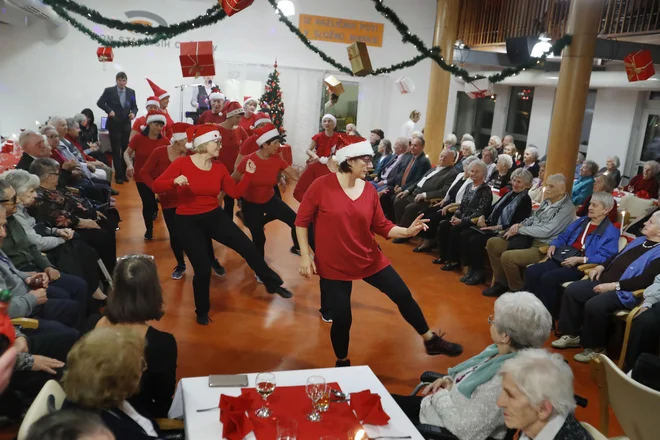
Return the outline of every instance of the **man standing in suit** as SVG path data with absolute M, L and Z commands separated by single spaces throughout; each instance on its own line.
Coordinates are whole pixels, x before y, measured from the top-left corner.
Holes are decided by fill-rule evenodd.
M 116 86 L 106 88 L 97 103 L 98 107 L 105 111 L 108 115 L 107 125 L 112 149 L 113 161 L 115 172 L 115 180 L 117 184 L 123 184 L 126 180 L 126 166 L 123 160 L 123 153 L 127 149 L 131 127 L 131 122 L 135 117 L 138 110 L 136 102 L 135 90 L 126 87 L 127 81 L 127 75 L 123 72 L 119 72 L 116 76 Z

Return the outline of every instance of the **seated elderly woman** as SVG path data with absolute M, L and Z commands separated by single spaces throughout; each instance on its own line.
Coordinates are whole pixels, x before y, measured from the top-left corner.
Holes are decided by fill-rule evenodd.
M 449 431 L 461 440 L 482 440 L 486 438 L 503 439 L 506 432 L 505 421 L 502 411 L 497 408 L 496 402 L 502 386 L 501 376 L 497 373 L 506 361 L 521 355 L 527 348 L 541 348 L 551 332 L 551 317 L 540 301 L 530 293 L 525 292 L 507 293 L 496 300 L 494 306 L 494 314 L 488 318 L 492 343 L 481 353 L 450 369 L 447 376 L 437 380 L 422 391 L 425 396 L 392 396 L 415 426 L 421 423 L 439 426 Z
M 446 149 L 451 149 L 455 151 L 458 151 L 459 149 L 457 145 L 458 141 L 456 135 L 454 134 L 450 134 L 445 137 L 445 138 L 443 142 L 443 148 Z
M 617 310 L 634 308 L 638 303 L 632 292 L 640 289 L 644 289 L 652 284 L 655 276 L 660 272 L 660 221 L 660 212 L 656 212 L 646 223 L 642 231 L 643 236 L 634 240 L 620 253 L 610 258 L 589 272 L 589 279 L 572 283 L 564 290 L 558 324 L 558 329 L 563 336 L 552 343 L 553 348 L 570 348 L 582 346 L 585 350 L 573 357 L 578 362 L 588 362 L 599 354 L 604 352 L 607 340 L 611 314 Z
M 502 152 L 502 141 L 500 137 L 498 136 L 491 136 L 488 142 L 487 146 L 494 147 L 496 150 L 497 154 L 501 154 Z
M 603 174 L 600 174 L 595 177 L 593 189 L 593 193 L 600 192 L 611 194 L 616 187 L 614 179 L 607 175 Z M 583 203 L 576 211 L 576 215 L 579 217 L 583 217 L 587 215 L 589 209 L 592 196 L 588 196 Z M 609 218 L 612 223 L 617 223 L 619 220 L 617 201 L 613 199 L 613 205 L 608 215 Z
M 580 170 L 580 177 L 574 182 L 572 193 L 572 201 L 575 206 L 581 206 L 584 202 L 593 192 L 595 176 L 598 171 L 598 166 L 593 160 L 585 160 L 582 164 Z
M 542 202 L 543 194 L 543 181 L 545 177 L 546 162 L 542 160 L 539 164 L 539 172 L 538 177 L 534 179 L 531 187 L 529 191 L 529 195 L 532 201 L 538 203 Z
M 91 164 L 96 168 L 103 170 L 106 175 L 106 180 L 111 181 L 112 179 L 113 169 L 103 162 L 97 159 L 88 153 L 86 152 L 90 149 L 87 144 L 83 145 L 81 144 L 80 135 L 80 126 L 78 121 L 74 118 L 67 118 L 67 133 L 65 137 L 76 149 L 82 158 L 89 164 Z M 80 114 L 78 115 L 83 117 L 85 116 Z
M 510 180 L 513 169 L 513 160 L 510 155 L 502 154 L 498 156 L 496 164 L 496 170 L 491 175 L 487 183 L 494 190 L 500 191 L 500 195 L 504 195 L 510 188 L 509 187 Z
M 490 188 L 485 182 L 485 177 L 487 173 L 487 167 L 483 161 L 478 160 L 469 165 L 468 171 L 472 182 L 468 186 L 458 209 L 450 219 L 441 221 L 438 227 L 437 234 L 440 251 L 440 258 L 434 261 L 434 264 L 444 264 L 441 270 L 448 271 L 454 270 L 460 267 L 460 241 L 461 233 L 473 225 L 472 219 L 485 215 L 489 215 L 492 202 L 492 192 Z
M 378 148 L 378 152 L 381 155 L 379 159 L 374 161 L 374 170 L 372 174 L 378 176 L 395 158 L 393 151 L 392 145 L 390 141 L 386 139 L 382 139 L 379 144 Z
M 496 148 L 491 146 L 486 146 L 482 151 L 481 156 L 481 160 L 487 165 L 488 171 L 486 178 L 487 182 L 493 174 L 497 168 L 497 162 L 498 154 Z
M 69 191 L 57 189 L 59 170 L 59 165 L 55 160 L 41 158 L 34 161 L 29 170 L 40 179 L 40 186 L 37 190 L 37 196 L 33 205 L 28 208 L 28 212 L 39 222 L 52 227 L 74 229 L 87 244 L 95 249 L 109 271 L 114 269 L 116 261 L 116 244 L 115 235 L 117 223 L 94 209 L 88 202 Z
M 656 176 L 660 170 L 660 164 L 655 161 L 646 161 L 644 164 L 642 173 L 634 176 L 628 185 L 624 189 L 637 195 L 642 192 L 644 192 L 651 198 L 656 198 L 658 195 L 658 181 Z
M 465 256 L 465 263 L 469 268 L 467 274 L 459 280 L 468 285 L 477 285 L 485 282 L 484 264 L 485 248 L 488 240 L 499 232 L 507 229 L 512 225 L 522 222 L 531 214 L 532 204 L 527 192 L 533 178 L 529 171 L 522 169 L 517 169 L 512 174 L 512 191 L 501 197 L 492 208 L 490 216 L 483 215 L 478 218 L 476 225 L 462 232 L 458 246 L 466 251 Z
M 464 161 L 469 157 L 475 156 L 476 152 L 476 147 L 473 141 L 468 141 L 461 142 L 460 155 L 461 155 L 460 159 L 456 162 L 455 167 L 458 172 L 464 172 Z
M 142 375 L 139 393 L 128 399 L 132 405 L 145 411 L 145 415 L 155 418 L 166 418 L 176 386 L 177 344 L 173 334 L 157 330 L 149 325 L 149 321 L 159 321 L 163 314 L 163 305 L 162 290 L 158 276 L 157 269 L 152 257 L 144 255 L 131 255 L 120 258 L 113 275 L 113 289 L 110 294 L 104 316 L 97 324 L 96 328 L 127 328 L 138 332 L 144 339 L 146 347 L 144 356 L 147 366 Z
M 550 353 L 541 349 L 522 350 L 516 357 L 505 361 L 500 370 L 502 389 L 496 405 L 503 410 L 505 424 L 507 428 L 522 431 L 521 439 L 572 440 L 594 440 L 591 436 L 574 417 L 575 404 L 573 386 L 573 374 L 570 367 L 560 355 Z
M 142 374 L 148 367 L 145 358 L 145 338 L 136 331 L 126 328 L 106 328 L 93 330 L 74 345 L 67 358 L 67 368 L 62 380 L 62 386 L 67 396 L 61 409 L 75 409 L 91 411 L 98 414 L 117 439 L 147 440 L 159 437 L 158 427 L 155 422 L 130 404 L 127 399 L 139 392 Z
M 103 423 L 100 417 L 92 413 L 83 411 L 65 410 L 60 410 L 48 414 L 40 418 L 30 426 L 27 436 L 24 440 L 115 440 L 114 436 Z
M 494 237 L 489 239 L 486 247 L 493 272 L 494 284 L 483 292 L 484 296 L 497 296 L 504 292 L 521 290 L 523 286 L 521 271 L 528 265 L 538 263 L 542 257 L 538 248 L 549 243 L 555 238 L 574 220 L 574 208 L 566 192 L 565 176 L 558 174 L 547 177 L 544 201 L 533 215 L 522 222 L 513 225 L 500 237 Z
M 538 177 L 539 172 L 538 157 L 539 155 L 538 148 L 530 145 L 525 150 L 523 157 L 523 168 L 531 172 L 534 178 Z
M 515 168 L 519 167 L 522 163 L 521 157 L 515 144 L 513 143 L 508 143 L 510 144 L 505 144 L 503 148 L 503 154 L 505 154 L 509 155 L 512 159 L 514 168 Z
M 551 242 L 547 252 L 548 259 L 544 262 L 532 265 L 526 268 L 524 289 L 533 293 L 538 296 L 552 314 L 556 316 L 557 304 L 557 298 L 564 283 L 581 279 L 584 275 L 577 267 L 586 263 L 601 264 L 617 254 L 620 234 L 619 229 L 612 224 L 608 217 L 609 213 L 614 202 L 612 195 L 604 192 L 597 192 L 592 195 L 587 216 L 578 219 L 572 223 L 556 238 Z
M 619 169 L 620 165 L 620 160 L 618 156 L 608 156 L 606 162 L 606 166 L 600 169 L 598 173 L 608 176 L 613 180 L 616 188 L 620 184 L 621 178 L 621 173 Z

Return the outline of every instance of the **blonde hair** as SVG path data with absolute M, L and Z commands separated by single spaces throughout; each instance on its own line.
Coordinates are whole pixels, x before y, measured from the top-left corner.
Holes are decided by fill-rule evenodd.
M 127 328 L 114 327 L 96 329 L 86 335 L 75 344 L 67 356 L 67 367 L 62 380 L 62 385 L 68 399 L 84 408 L 93 409 L 109 409 L 118 407 L 129 397 L 138 392 L 142 373 L 145 344 L 145 339 L 137 332 Z
M 192 151 L 197 154 L 206 154 L 207 152 L 207 145 L 212 142 L 214 142 L 217 144 L 221 144 L 221 139 L 217 139 L 215 140 L 209 141 L 192 148 Z

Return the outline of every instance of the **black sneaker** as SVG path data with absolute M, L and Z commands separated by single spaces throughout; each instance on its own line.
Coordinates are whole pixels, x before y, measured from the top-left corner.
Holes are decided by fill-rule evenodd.
M 175 280 L 180 280 L 183 276 L 186 270 L 186 266 L 184 265 L 177 265 L 174 269 L 172 273 L 171 278 Z
M 336 367 L 349 367 L 351 366 L 350 361 L 350 359 L 347 359 L 343 360 L 337 360 L 335 366 Z
M 333 322 L 332 315 L 330 311 L 327 311 L 319 310 L 320 314 L 321 314 L 321 318 L 324 322 L 328 323 L 332 323 Z
M 451 357 L 455 357 L 461 355 L 463 351 L 463 349 L 461 345 L 454 343 L 448 341 L 443 338 L 444 332 L 439 335 L 434 333 L 433 338 L 430 340 L 424 342 L 425 347 L 427 354 L 432 355 L 446 355 Z
M 216 259 L 212 261 L 211 266 L 212 269 L 217 276 L 223 276 L 227 273 L 226 272 L 225 268 L 221 265 L 217 259 Z
M 300 249 L 294 246 L 293 245 L 290 249 L 290 252 L 293 254 L 300 256 L 301 254 Z
M 197 322 L 199 325 L 206 326 L 209 324 L 209 319 L 208 315 L 197 315 Z
M 276 294 L 286 299 L 293 297 L 293 293 L 287 289 L 281 286 L 279 286 L 272 292 L 268 292 L 271 294 Z
M 474 271 L 470 270 L 464 276 L 459 279 L 460 282 L 465 282 L 470 278 L 473 276 L 473 272 Z
M 147 241 L 151 241 L 153 238 L 153 231 L 147 231 L 144 236 L 144 240 Z

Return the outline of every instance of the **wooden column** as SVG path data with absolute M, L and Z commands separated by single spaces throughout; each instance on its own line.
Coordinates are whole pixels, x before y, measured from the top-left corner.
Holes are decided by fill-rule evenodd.
M 440 152 L 443 148 L 443 141 L 445 133 L 445 123 L 447 112 L 451 74 L 441 69 L 436 63 L 432 61 L 431 77 L 428 96 L 425 132 L 426 145 L 425 150 L 432 163 L 436 163 Z M 444 59 L 448 64 L 452 64 L 454 46 L 457 39 L 459 20 L 459 0 L 438 0 L 433 46 L 440 46 Z
M 546 176 L 559 173 L 565 175 L 567 182 L 567 191 L 571 193 L 574 175 L 589 87 L 596 41 L 601 21 L 601 16 L 604 0 L 580 0 L 571 2 L 566 32 L 573 36 L 572 42 L 564 52 L 561 64 L 557 92 L 552 117 L 547 156 Z

